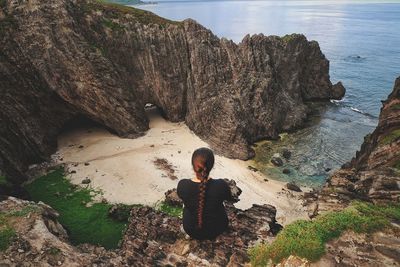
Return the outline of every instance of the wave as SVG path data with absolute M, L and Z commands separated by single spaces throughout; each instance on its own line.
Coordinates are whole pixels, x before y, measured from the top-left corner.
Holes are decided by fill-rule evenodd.
M 341 100 L 330 100 L 330 102 L 336 106 L 345 108 L 349 108 L 351 110 L 355 112 L 366 116 L 374 119 L 378 118 L 378 117 L 374 115 L 367 112 L 365 112 L 361 110 L 346 103 L 345 101 Z

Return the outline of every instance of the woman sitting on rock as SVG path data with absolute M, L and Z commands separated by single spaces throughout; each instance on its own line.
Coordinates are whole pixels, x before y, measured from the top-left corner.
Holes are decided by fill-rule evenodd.
M 223 202 L 225 200 L 231 200 L 231 193 L 228 185 L 223 179 L 212 179 L 209 175 L 214 163 L 214 156 L 212 150 L 205 148 L 200 148 L 195 150 L 192 156 L 192 164 L 195 174 L 195 178 L 191 179 L 183 179 L 178 183 L 177 190 L 178 196 L 184 201 L 183 220 L 183 227 L 186 233 L 191 237 L 197 239 L 214 239 L 228 228 L 228 219 Z

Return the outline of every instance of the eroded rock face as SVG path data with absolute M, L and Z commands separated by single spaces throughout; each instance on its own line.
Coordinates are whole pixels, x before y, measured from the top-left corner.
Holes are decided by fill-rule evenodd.
M 395 202 L 400 200 L 400 77 L 396 79 L 393 91 L 389 96 L 387 100 L 383 101 L 378 125 L 372 134 L 366 136 L 360 150 L 353 159 L 330 177 L 318 197 L 318 209 L 320 212 L 328 210 L 337 210 L 347 206 L 349 202 L 355 199 L 370 201 L 375 203 L 390 202 Z
M 262 35 L 246 36 L 240 44 L 224 39 L 219 39 L 208 30 L 194 21 L 174 22 L 163 19 L 145 11 L 103 4 L 89 0 L 31 1 L 7 0 L 0 3 L 0 103 L 2 107 L 0 111 L 0 168 L 16 183 L 21 182 L 28 165 L 45 160 L 56 148 L 56 138 L 65 125 L 72 120 L 83 117 L 95 121 L 121 136 L 135 137 L 144 133 L 149 128 L 144 109 L 145 103 L 153 103 L 161 109 L 166 118 L 172 121 L 185 121 L 194 132 L 209 143 L 218 153 L 230 157 L 246 159 L 254 154 L 249 144 L 263 138 L 277 138 L 279 132 L 301 126 L 309 111 L 304 101 L 336 99 L 343 95 L 345 89 L 339 85 L 333 88 L 329 78 L 329 63 L 315 41 L 308 42 L 303 35 L 293 35 L 282 38 Z

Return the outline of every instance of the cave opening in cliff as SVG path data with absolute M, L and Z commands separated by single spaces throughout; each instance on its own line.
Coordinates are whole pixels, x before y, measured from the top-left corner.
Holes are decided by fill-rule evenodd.
M 163 110 L 158 106 L 152 103 L 146 103 L 144 107 L 144 108 L 147 118 L 149 121 L 150 122 L 155 119 L 158 118 L 162 117 L 163 119 L 168 120 Z
M 96 128 L 100 128 L 105 129 L 111 133 L 116 134 L 116 132 L 108 127 L 85 116 L 81 114 L 79 114 L 74 117 L 66 122 L 62 127 L 59 132 L 59 136 L 64 134 L 70 132 L 77 130 L 86 130 L 90 131 L 90 129 Z

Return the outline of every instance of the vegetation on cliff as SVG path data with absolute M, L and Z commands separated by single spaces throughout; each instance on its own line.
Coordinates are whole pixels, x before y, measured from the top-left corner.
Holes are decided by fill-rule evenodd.
M 278 263 L 291 255 L 295 255 L 313 261 L 318 260 L 325 252 L 325 244 L 329 241 L 339 236 L 346 231 L 353 231 L 357 233 L 370 233 L 390 227 L 392 220 L 400 220 L 400 203 L 384 205 L 376 205 L 369 203 L 356 201 L 344 210 L 335 212 L 329 212 L 319 216 L 312 221 L 300 220 L 288 225 L 279 233 L 274 241 L 270 244 L 261 244 L 252 248 L 249 252 L 253 266 L 266 266 L 269 262 Z
M 70 183 L 65 177 L 62 169 L 58 169 L 50 173 L 35 180 L 31 183 L 25 186 L 34 201 L 42 201 L 52 207 L 60 213 L 59 221 L 67 230 L 71 241 L 74 245 L 84 243 L 98 244 L 106 248 L 116 248 L 121 240 L 127 221 L 116 221 L 107 216 L 112 205 L 108 203 L 93 203 L 93 196 L 100 193 L 88 188 L 80 188 Z

